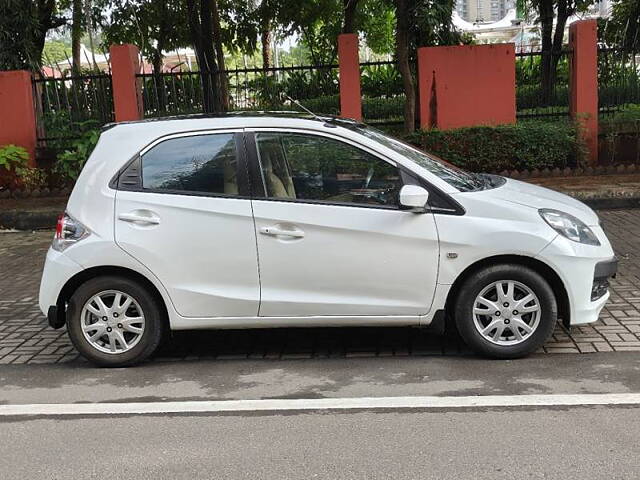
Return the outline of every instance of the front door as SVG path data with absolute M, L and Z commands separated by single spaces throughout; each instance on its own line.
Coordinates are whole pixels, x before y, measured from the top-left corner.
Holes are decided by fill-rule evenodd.
M 255 142 L 248 142 L 258 163 L 265 195 L 258 194 L 253 201 L 260 267 L 261 291 L 260 316 L 415 316 L 427 313 L 432 302 L 438 270 L 438 239 L 432 213 L 418 214 L 400 210 L 397 197 L 403 183 L 396 165 L 341 139 L 317 134 L 268 131 L 255 131 Z
M 258 315 L 259 297 L 259 284 L 255 233 L 250 199 L 241 173 L 247 169 L 238 167 L 239 153 L 243 154 L 242 133 L 225 132 L 182 135 L 163 140 L 146 151 L 122 174 L 116 197 L 115 232 L 118 245 L 145 266 L 164 284 L 178 313 L 186 317 L 254 317 Z

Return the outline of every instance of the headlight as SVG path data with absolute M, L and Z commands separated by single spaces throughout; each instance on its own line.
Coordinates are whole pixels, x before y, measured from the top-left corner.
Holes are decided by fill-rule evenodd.
M 598 246 L 601 244 L 591 229 L 581 221 L 569 214 L 557 210 L 549 209 L 540 209 L 539 213 L 546 223 L 557 232 L 570 240 L 580 243 Z

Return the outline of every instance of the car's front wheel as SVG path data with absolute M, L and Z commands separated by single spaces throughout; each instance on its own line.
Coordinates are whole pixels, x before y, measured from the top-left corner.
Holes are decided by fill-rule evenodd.
M 547 281 L 536 271 L 521 265 L 504 264 L 485 268 L 471 275 L 462 286 L 456 300 L 455 315 L 456 325 L 461 336 L 470 347 L 479 354 L 494 358 L 518 358 L 529 354 L 540 348 L 552 333 L 557 321 L 557 305 L 555 296 Z
M 92 278 L 79 287 L 69 301 L 67 313 L 67 328 L 72 342 L 79 352 L 90 361 L 100 366 L 126 366 L 141 362 L 147 358 L 156 350 L 161 340 L 163 329 L 163 316 L 156 299 L 147 288 L 135 281 L 127 278 L 114 276 Z

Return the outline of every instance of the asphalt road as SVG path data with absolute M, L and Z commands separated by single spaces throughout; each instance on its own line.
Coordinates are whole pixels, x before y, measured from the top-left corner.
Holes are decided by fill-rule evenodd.
M 538 478 L 579 479 L 637 479 L 640 471 L 637 440 L 640 436 L 640 416 L 637 408 L 591 408 L 453 412 L 321 413 L 251 416 L 131 417 L 61 420 L 42 419 L 1 424 L 3 442 L 0 470 L 5 479 L 105 479 L 304 479 L 308 478 L 349 479 L 405 478 L 416 479 L 527 479 Z
M 607 406 L 398 409 L 336 411 L 332 410 L 152 415 L 0 416 L 0 479 L 83 479 L 87 478 L 184 479 L 298 479 L 305 478 L 348 479 L 407 478 L 414 479 L 636 479 L 640 477 L 640 408 L 636 406 Z M 116 402 L 128 405 L 148 402 L 267 399 L 306 399 L 417 396 L 434 395 L 440 397 L 630 393 L 640 393 L 640 354 L 631 352 L 587 355 L 537 355 L 518 361 L 492 361 L 461 357 L 294 360 L 286 361 L 251 360 L 156 362 L 132 369 L 97 369 L 82 365 L 5 366 L 0 369 L 0 406 L 41 403 L 67 404 Z

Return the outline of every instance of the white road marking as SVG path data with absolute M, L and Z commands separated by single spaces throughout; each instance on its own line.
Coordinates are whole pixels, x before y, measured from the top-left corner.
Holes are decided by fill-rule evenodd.
M 189 413 L 252 412 L 326 410 L 399 409 L 444 409 L 506 407 L 569 406 L 604 405 L 640 405 L 640 393 L 612 393 L 608 394 L 561 394 L 465 396 L 421 396 L 302 399 L 268 399 L 250 400 L 151 402 L 117 403 L 30 404 L 0 405 L 0 416 L 21 416 L 106 415 L 118 414 L 131 415 Z

